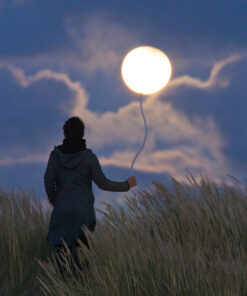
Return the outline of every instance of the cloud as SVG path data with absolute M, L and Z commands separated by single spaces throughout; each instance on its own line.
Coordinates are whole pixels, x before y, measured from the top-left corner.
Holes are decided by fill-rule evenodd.
M 45 52 L 41 52 L 31 56 L 20 56 L 12 57 L 4 56 L 5 61 L 9 63 L 14 64 L 18 67 L 24 66 L 26 69 L 49 68 L 57 71 L 78 73 L 82 76 L 91 76 L 102 71 L 105 75 L 115 73 L 120 65 L 123 58 L 127 51 L 140 44 L 139 38 L 135 32 L 127 27 L 123 26 L 112 21 L 109 17 L 102 13 L 99 13 L 93 16 L 84 16 L 80 19 L 67 17 L 64 21 L 64 27 L 63 29 L 66 33 L 67 41 L 65 45 L 53 51 Z
M 34 69 L 48 67 L 55 71 L 72 73 L 76 72 L 83 76 L 93 75 L 102 72 L 106 75 L 109 74 L 114 75 L 118 72 L 123 58 L 127 52 L 137 46 L 146 44 L 146 41 L 143 42 L 139 32 L 130 28 L 125 23 L 124 27 L 120 22 L 113 21 L 107 13 L 97 13 L 92 15 L 85 15 L 79 18 L 66 17 L 64 20 L 64 29 L 67 34 L 67 39 L 66 44 L 54 51 L 39 53 L 35 55 L 22 57 L 9 57 L 5 56 L 4 59 L 10 63 L 21 67 L 24 65 L 26 69 Z M 209 88 L 208 85 L 214 83 L 218 72 L 227 64 L 235 61 L 243 56 L 236 54 L 216 64 L 208 80 L 204 81 L 197 78 L 186 75 L 179 77 L 179 80 L 175 79 L 169 87 L 171 88 L 180 85 L 189 85 L 205 89 Z M 186 63 L 187 67 L 193 63 L 199 63 L 197 55 L 192 58 L 187 56 L 185 57 L 173 57 L 175 61 L 180 60 L 175 67 L 180 67 L 182 63 Z M 207 65 L 212 60 L 212 56 L 205 59 L 205 53 L 203 59 L 200 54 L 200 65 Z M 226 87 L 228 82 L 227 80 L 217 81 L 217 86 Z M 20 2 L 25 0 L 16 0 Z
M 30 155 L 22 157 L 7 157 L 3 159 L 0 159 L 0 166 L 7 166 L 19 164 L 38 163 L 42 163 L 47 161 L 47 155 L 41 154 L 32 154 L 34 155 Z
M 209 75 L 208 79 L 204 81 L 195 77 L 192 77 L 188 75 L 184 75 L 177 77 L 170 81 L 167 87 L 156 94 L 151 96 L 150 102 L 153 103 L 154 100 L 158 99 L 162 96 L 164 96 L 170 92 L 181 86 L 186 86 L 191 88 L 195 88 L 207 91 L 209 91 L 215 88 L 225 88 L 229 86 L 230 82 L 230 78 L 224 78 L 220 75 L 225 67 L 231 64 L 239 61 L 246 58 L 247 54 L 234 54 L 226 58 L 215 63 L 212 68 Z
M 88 96 L 85 91 L 83 87 L 81 86 L 80 82 L 74 82 L 70 79 L 68 75 L 64 73 L 60 73 L 54 72 L 48 69 L 39 71 L 39 72 L 34 75 L 30 76 L 29 77 L 25 75 L 23 70 L 12 66 L 13 65 L 4 64 L 0 64 L 0 69 L 5 68 L 9 70 L 15 78 L 19 84 L 20 85 L 25 88 L 31 85 L 32 84 L 45 79 L 45 80 L 49 79 L 64 83 L 68 89 L 75 93 L 77 101 L 76 102 L 78 108 L 86 108 L 86 106 L 88 102 Z
M 167 173 L 179 178 L 183 178 L 184 173 L 187 169 L 209 173 L 213 176 L 218 176 L 229 169 L 227 162 L 222 153 L 222 149 L 225 143 L 212 118 L 188 117 L 174 109 L 170 103 L 159 100 L 152 100 L 153 95 L 144 99 L 143 106 L 149 126 L 149 133 L 145 149 L 136 162 L 135 169 L 145 172 L 156 173 Z M 69 116 L 75 115 L 81 117 L 86 124 L 87 140 L 94 149 L 109 148 L 114 152 L 109 156 L 98 156 L 102 165 L 110 165 L 128 168 L 133 157 L 143 138 L 143 123 L 141 119 L 138 102 L 133 102 L 120 108 L 115 112 L 106 112 L 101 114 L 91 111 L 87 107 L 89 97 L 80 82 L 72 81 L 68 74 L 55 72 L 48 69 L 40 71 L 33 75 L 27 76 L 21 69 L 8 65 L 1 64 L 0 69 L 6 68 L 13 76 L 21 87 L 26 88 L 43 80 L 52 80 L 61 82 L 71 91 L 73 103 L 71 109 L 66 109 Z M 194 77 L 186 76 L 175 78 L 171 83 L 170 91 L 174 90 L 181 85 L 207 90 L 217 86 L 222 87 L 221 72 L 225 66 L 239 60 L 240 56 L 235 55 L 215 64 L 212 68 L 208 80 L 202 81 Z M 17 158 L 11 156 L 0 160 L 0 165 L 11 165 L 18 163 L 47 162 L 47 155 L 36 154 Z
M 198 169 L 209 172 L 213 171 L 215 175 L 215 168 L 221 172 L 219 165 L 219 161 L 216 159 L 211 160 L 205 157 L 201 151 L 195 147 L 180 146 L 176 148 L 166 149 L 159 150 L 149 154 L 146 153 L 141 155 L 140 156 L 135 166 L 136 170 L 144 171 L 150 173 L 158 174 L 166 172 L 172 175 L 177 175 L 177 172 L 185 172 L 186 169 L 190 168 L 191 170 Z M 104 165 L 112 165 L 122 167 L 129 168 L 129 162 L 133 155 L 133 151 L 117 151 L 109 158 L 101 157 L 101 163 Z M 217 165 L 215 165 L 215 161 L 217 161 Z M 222 167 L 220 168 L 224 168 L 224 162 Z
M 109 73 L 116 69 L 120 63 L 127 50 L 131 48 L 138 43 L 138 38 L 133 31 L 127 28 L 113 22 L 103 14 L 98 14 L 93 17 L 85 17 L 84 23 L 75 24 L 72 19 L 67 19 L 66 24 L 66 28 L 72 45 L 73 43 L 73 51 L 71 54 L 67 54 L 67 60 L 70 65 L 75 65 L 90 75 L 99 71 L 104 71 L 104 73 Z
M 186 75 L 176 78 L 170 83 L 169 87 L 172 88 L 182 85 L 186 85 L 191 87 L 195 87 L 201 89 L 210 89 L 217 86 L 222 87 L 227 87 L 231 81 L 227 80 L 219 80 L 220 76 L 219 75 L 223 68 L 228 65 L 235 62 L 240 60 L 247 56 L 247 55 L 244 55 L 236 54 L 216 63 L 213 67 L 210 73 L 208 80 L 204 81 L 201 80 L 197 78 L 191 77 L 187 75 Z
M 135 164 L 135 169 L 144 172 L 161 174 L 162 173 L 167 173 L 179 179 L 184 179 L 184 174 L 188 169 L 195 173 L 202 172 L 210 174 L 210 176 L 218 176 L 229 169 L 227 162 L 222 153 L 222 149 L 224 145 L 224 140 L 218 131 L 214 122 L 212 119 L 200 119 L 196 117 L 191 120 L 179 112 L 175 111 L 168 103 L 160 103 L 154 104 L 152 109 L 157 111 L 148 110 L 149 112 L 148 122 L 152 122 L 151 130 L 147 139 L 147 145 L 139 157 Z M 131 162 L 137 150 L 129 149 L 122 149 L 112 153 L 109 157 L 101 156 L 100 160 L 102 165 L 109 165 L 129 168 Z M 143 136 L 143 127 L 140 126 L 141 121 L 139 117 L 139 128 L 142 132 L 138 134 L 135 126 L 128 133 L 137 138 L 139 145 L 142 141 Z M 165 148 L 159 149 L 155 141 L 159 141 L 159 145 Z M 163 116 L 155 116 L 160 112 Z M 125 140 L 128 141 L 128 134 Z M 129 121 L 127 115 L 126 121 Z

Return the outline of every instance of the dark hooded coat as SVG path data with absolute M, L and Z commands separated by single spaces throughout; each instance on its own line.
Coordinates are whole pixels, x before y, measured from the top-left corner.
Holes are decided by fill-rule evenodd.
M 44 177 L 44 183 L 47 195 L 50 202 L 53 206 L 49 226 L 47 237 L 47 242 L 52 246 L 62 245 L 62 239 L 66 242 L 68 246 L 72 246 L 80 235 L 82 230 L 81 228 L 83 224 L 88 227 L 91 224 L 96 222 L 94 206 L 94 195 L 92 189 L 92 180 L 96 183 L 99 188 L 107 191 L 124 192 L 129 190 L 129 185 L 127 181 L 121 182 L 113 181 L 107 178 L 102 171 L 98 158 L 91 150 L 86 148 L 84 139 L 72 141 L 65 139 L 63 145 L 55 146 L 53 151 L 51 151 Z

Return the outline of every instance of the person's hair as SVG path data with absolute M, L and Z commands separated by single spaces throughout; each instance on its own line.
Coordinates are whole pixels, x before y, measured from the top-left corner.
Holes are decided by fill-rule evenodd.
M 85 127 L 83 122 L 79 117 L 75 117 L 75 116 L 70 118 L 64 123 L 63 128 L 65 138 L 80 138 L 84 136 L 84 131 Z

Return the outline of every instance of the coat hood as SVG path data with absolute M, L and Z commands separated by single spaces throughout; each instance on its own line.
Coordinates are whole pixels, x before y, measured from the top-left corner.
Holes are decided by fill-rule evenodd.
M 62 166 L 65 168 L 73 169 L 80 165 L 92 152 L 92 150 L 87 148 L 84 150 L 80 151 L 76 153 L 68 154 L 61 152 L 55 145 L 54 149 L 54 153 L 55 152 L 58 158 L 61 165 Z

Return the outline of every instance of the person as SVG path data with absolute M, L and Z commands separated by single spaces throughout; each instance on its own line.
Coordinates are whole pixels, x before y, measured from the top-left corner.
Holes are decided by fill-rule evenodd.
M 83 121 L 78 117 L 70 117 L 64 124 L 63 129 L 64 135 L 63 144 L 54 147 L 50 154 L 44 176 L 44 183 L 47 196 L 49 201 L 53 207 L 50 219 L 49 227 L 47 235 L 47 243 L 56 250 L 56 258 L 58 265 L 61 271 L 62 252 L 65 248 L 61 240 L 65 241 L 77 266 L 82 270 L 77 255 L 76 248 L 79 246 L 78 239 L 82 241 L 90 251 L 89 244 L 81 227 L 83 225 L 93 232 L 96 225 L 96 219 L 94 207 L 94 195 L 92 189 L 92 180 L 101 190 L 116 192 L 125 192 L 137 184 L 136 178 L 131 176 L 122 182 L 114 181 L 107 178 L 104 174 L 96 154 L 86 147 L 86 141 L 83 137 L 85 127 Z M 88 262 L 86 261 L 86 265 L 88 268 Z

